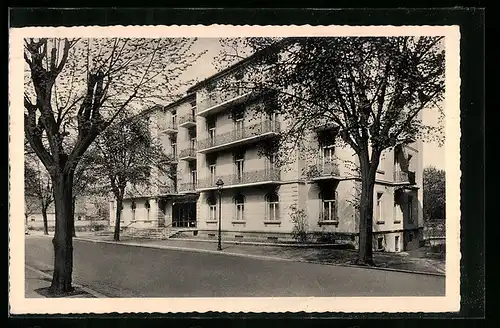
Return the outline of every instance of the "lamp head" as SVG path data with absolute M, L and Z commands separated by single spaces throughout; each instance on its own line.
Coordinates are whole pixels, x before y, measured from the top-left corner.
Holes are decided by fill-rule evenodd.
M 217 188 L 220 190 L 221 190 L 224 184 L 223 180 L 219 178 L 216 183 Z

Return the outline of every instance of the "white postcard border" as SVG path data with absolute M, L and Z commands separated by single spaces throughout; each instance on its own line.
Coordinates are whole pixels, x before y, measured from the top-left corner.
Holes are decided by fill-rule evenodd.
M 256 313 L 299 312 L 443 312 L 459 311 L 460 302 L 460 134 L 460 76 L 459 72 L 460 56 L 459 48 L 460 36 L 459 26 L 312 26 L 308 25 L 268 26 L 193 25 L 189 26 L 123 26 L 101 27 L 35 27 L 10 29 L 9 60 L 9 189 L 9 278 L 10 290 L 9 301 L 11 314 L 127 313 L 172 313 L 217 311 L 222 312 L 252 312 Z M 445 143 L 446 195 L 446 295 L 442 297 L 302 297 L 282 298 L 278 297 L 260 298 L 124 298 L 78 299 L 27 299 L 24 295 L 24 185 L 23 181 L 24 167 L 23 88 L 23 38 L 29 37 L 220 37 L 257 36 L 388 36 L 393 35 L 444 35 L 446 47 L 446 85 L 445 98 L 446 114 L 445 123 L 446 139 Z

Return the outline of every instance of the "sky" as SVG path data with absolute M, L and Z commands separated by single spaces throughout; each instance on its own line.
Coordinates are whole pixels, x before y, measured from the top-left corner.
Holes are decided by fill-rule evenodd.
M 218 38 L 199 38 L 193 47 L 193 51 L 196 52 L 207 50 L 207 53 L 188 70 L 185 74 L 185 79 L 187 80 L 197 78 L 199 82 L 217 72 L 213 64 L 213 59 L 218 54 L 221 49 Z M 440 148 L 436 142 L 423 142 L 423 168 L 433 166 L 439 169 L 445 169 L 445 155 L 444 146 Z M 438 116 L 436 112 L 430 111 L 423 111 L 423 120 L 425 124 L 436 126 L 438 123 Z

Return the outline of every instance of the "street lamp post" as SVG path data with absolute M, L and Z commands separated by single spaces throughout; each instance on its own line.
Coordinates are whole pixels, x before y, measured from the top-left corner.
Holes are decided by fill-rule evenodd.
M 217 188 L 218 192 L 219 200 L 219 210 L 218 229 L 218 243 L 217 250 L 222 250 L 221 241 L 221 203 L 222 189 L 224 184 L 223 180 L 219 178 L 216 183 Z

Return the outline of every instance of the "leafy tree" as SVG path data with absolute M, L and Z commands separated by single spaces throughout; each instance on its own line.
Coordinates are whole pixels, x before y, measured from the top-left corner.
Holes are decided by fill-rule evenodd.
M 114 235 L 114 240 L 118 241 L 120 237 L 120 221 L 124 197 L 127 193 L 127 188 L 146 187 L 157 186 L 161 188 L 160 184 L 166 179 L 156 178 L 157 175 L 172 180 L 176 180 L 175 166 L 171 157 L 166 155 L 160 142 L 151 131 L 151 123 L 147 117 L 140 116 L 132 119 L 125 120 L 108 128 L 96 141 L 94 147 L 88 152 L 86 161 L 91 161 L 93 174 L 98 180 L 97 184 L 105 191 L 111 191 L 116 201 L 116 217 Z
M 307 139 L 317 127 L 331 125 L 333 133 L 326 138 L 331 144 L 352 149 L 357 159 L 355 172 L 361 179 L 358 263 L 373 264 L 372 239 L 373 195 L 377 168 L 384 151 L 412 143 L 418 139 L 435 138 L 442 142 L 442 131 L 440 127 L 426 125 L 422 120 L 422 110 L 438 110 L 443 114 L 440 104 L 443 98 L 445 58 L 441 37 L 406 37 L 316 37 L 273 39 L 265 38 L 222 39 L 223 50 L 216 60 L 216 64 L 228 66 L 238 60 L 246 58 L 248 53 L 254 54 L 247 64 L 237 66 L 233 69 L 242 73 L 240 79 L 224 79 L 217 87 L 225 90 L 234 89 L 246 89 L 257 94 L 271 94 L 258 110 L 259 114 L 273 112 L 280 114 L 288 124 L 282 129 L 281 136 L 271 148 L 271 152 L 276 152 L 276 147 L 280 147 L 279 155 L 291 154 L 290 148 L 301 148 L 308 154 Z
M 423 211 L 425 222 L 440 221 L 445 220 L 445 171 L 431 166 L 424 168 L 423 175 Z
M 38 160 L 33 158 L 27 157 L 25 163 L 25 219 L 27 220 L 29 215 L 38 210 L 42 213 L 44 229 L 44 234 L 48 236 L 48 222 L 47 213 L 48 207 L 54 202 L 53 193 L 53 189 L 51 180 L 46 171 L 40 164 Z
M 25 74 L 24 113 L 24 128 L 27 141 L 49 173 L 54 190 L 55 217 L 54 252 L 54 270 L 50 291 L 55 294 L 67 293 L 72 290 L 73 247 L 72 236 L 74 221 L 72 214 L 72 197 L 75 170 L 80 160 L 97 136 L 109 126 L 119 114 L 126 110 L 135 110 L 159 101 L 170 101 L 182 84 L 178 78 L 203 54 L 190 51 L 195 39 L 172 38 L 158 39 L 123 39 L 119 38 L 71 39 L 29 38 L 24 43 Z

